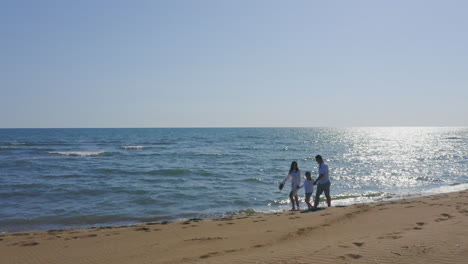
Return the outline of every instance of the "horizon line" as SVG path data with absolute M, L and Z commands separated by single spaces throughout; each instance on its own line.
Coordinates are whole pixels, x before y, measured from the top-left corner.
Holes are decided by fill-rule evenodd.
M 179 129 L 216 128 L 216 129 L 223 128 L 419 128 L 441 128 L 445 127 L 450 128 L 468 128 L 468 126 L 458 126 L 436 125 L 431 126 L 423 125 L 389 125 L 387 126 L 190 126 L 180 126 L 168 127 L 130 127 L 0 127 L 0 129 Z

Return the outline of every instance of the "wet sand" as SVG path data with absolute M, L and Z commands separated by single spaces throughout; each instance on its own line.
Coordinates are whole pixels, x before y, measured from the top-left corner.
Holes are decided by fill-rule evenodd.
M 459 192 L 387 202 L 328 208 L 315 211 L 298 211 L 214 219 L 192 219 L 187 221 L 152 223 L 121 227 L 116 226 L 87 229 L 55 230 L 0 234 L 0 264 L 73 263 L 131 264 L 154 263 L 374 263 L 468 263 L 468 190 Z

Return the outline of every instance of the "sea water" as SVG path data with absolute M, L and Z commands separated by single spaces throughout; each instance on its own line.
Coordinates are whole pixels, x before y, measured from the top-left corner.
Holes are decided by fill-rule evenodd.
M 149 128 L 127 129 L 0 129 L 0 232 L 70 228 L 110 225 L 126 225 L 144 222 L 166 221 L 194 218 L 206 218 L 262 212 L 275 212 L 289 209 L 289 184 L 281 192 L 277 187 L 287 174 L 292 161 L 297 161 L 302 172 L 309 171 L 317 178 L 317 164 L 314 157 L 320 153 L 330 167 L 332 205 L 340 205 L 396 199 L 468 189 L 468 128 L 424 127 L 392 127 L 388 128 Z M 304 196 L 303 189 L 298 192 L 302 200 Z

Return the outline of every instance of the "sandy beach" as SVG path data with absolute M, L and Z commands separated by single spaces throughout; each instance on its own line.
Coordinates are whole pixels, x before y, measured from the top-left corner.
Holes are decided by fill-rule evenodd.
M 0 264 L 71 263 L 100 263 L 104 264 L 155 263 L 464 263 L 468 263 L 468 190 L 459 192 L 387 202 L 328 208 L 315 211 L 299 211 L 270 214 L 262 214 L 216 219 L 192 219 L 187 221 L 150 223 L 135 226 L 115 227 L 103 227 L 88 229 L 36 231 L 15 233 L 5 233 L 0 235 Z

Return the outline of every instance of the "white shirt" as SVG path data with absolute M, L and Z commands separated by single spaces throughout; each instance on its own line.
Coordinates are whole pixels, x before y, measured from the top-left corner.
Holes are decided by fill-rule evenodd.
M 304 187 L 305 191 L 305 193 L 312 193 L 314 192 L 314 188 L 313 184 L 314 180 L 312 177 L 311 180 L 305 180 L 303 186 L 302 184 L 301 188 Z
M 286 177 L 282 182 L 283 186 L 284 185 L 286 181 L 290 179 L 291 181 L 291 191 L 293 191 L 300 187 L 301 181 L 301 173 L 299 169 L 297 171 L 293 171 L 289 174 Z
M 322 173 L 324 176 L 324 177 L 318 181 L 317 180 L 317 184 L 324 184 L 329 182 L 330 181 L 329 176 L 329 169 L 327 164 L 324 161 L 318 165 L 319 177 Z

